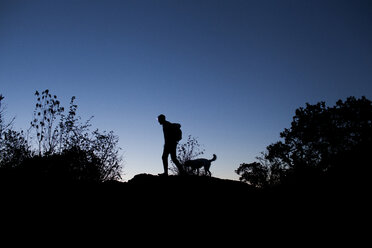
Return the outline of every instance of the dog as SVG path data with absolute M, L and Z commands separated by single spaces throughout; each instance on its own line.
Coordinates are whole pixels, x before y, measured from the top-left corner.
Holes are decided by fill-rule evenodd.
M 211 164 L 211 162 L 215 161 L 217 158 L 218 157 L 214 154 L 213 153 L 213 158 L 209 160 L 204 158 L 192 160 L 189 160 L 184 163 L 184 166 L 192 169 L 192 171 L 197 170 L 197 175 L 199 175 L 199 169 L 203 167 L 205 167 L 204 168 L 206 175 L 211 176 L 210 168 Z

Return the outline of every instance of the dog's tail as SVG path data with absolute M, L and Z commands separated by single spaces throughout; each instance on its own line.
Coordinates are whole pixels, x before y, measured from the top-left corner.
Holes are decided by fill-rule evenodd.
M 208 161 L 212 161 L 211 162 L 216 160 L 217 158 L 218 157 L 214 154 L 213 153 L 213 158 L 210 160 Z

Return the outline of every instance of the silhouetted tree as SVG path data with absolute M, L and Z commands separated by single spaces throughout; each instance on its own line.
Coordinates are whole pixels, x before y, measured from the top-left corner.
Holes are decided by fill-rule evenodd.
M 118 146 L 119 139 L 112 131 L 108 132 L 101 132 L 97 129 L 92 132 L 90 130 L 91 125 L 90 122 L 93 117 L 89 118 L 86 122 L 81 122 L 81 117 L 77 116 L 77 104 L 75 104 L 75 96 L 72 97 L 70 102 L 69 111 L 67 115 L 64 114 L 64 108 L 60 106 L 55 95 L 51 103 L 53 105 L 48 108 L 51 113 L 55 113 L 53 117 L 59 117 L 59 125 L 55 126 L 53 131 L 49 131 L 54 127 L 48 120 L 48 126 L 47 131 L 52 134 L 51 143 L 53 147 L 48 154 L 65 154 L 68 150 L 70 155 L 71 151 L 80 154 L 84 152 L 86 157 L 93 161 L 97 162 L 96 166 L 99 174 L 94 180 L 104 181 L 111 180 L 117 180 L 121 178 L 121 173 L 122 167 L 121 163 L 122 159 L 119 153 L 120 149 Z M 51 96 L 47 90 L 42 93 L 44 94 L 48 94 L 44 99 Z M 56 121 L 58 119 L 56 118 L 50 120 Z M 38 104 L 39 107 L 44 105 Z M 90 165 L 90 168 L 94 167 Z
M 0 94 L 0 162 L 1 164 L 4 158 L 4 134 L 9 125 L 5 124 L 4 117 L 4 110 L 2 104 L 2 102 L 4 98 L 2 94 Z
M 325 102 L 320 102 L 314 105 L 306 104 L 305 108 L 298 108 L 289 129 L 286 128 L 280 135 L 283 140 L 267 146 L 267 151 L 261 158 L 265 163 L 271 173 L 271 177 L 267 177 L 268 184 L 281 182 L 285 179 L 305 182 L 309 182 L 324 175 L 331 176 L 336 175 L 342 177 L 344 182 L 351 180 L 355 182 L 360 179 L 369 169 L 368 162 L 370 165 L 372 161 L 368 151 L 372 146 L 372 102 L 364 97 L 357 99 L 354 97 L 350 97 L 345 101 L 339 100 L 334 107 L 326 107 Z M 245 165 L 241 165 L 236 171 L 241 176 L 241 180 L 251 182 L 259 180 L 254 176 L 261 177 L 260 173 L 254 173 L 251 167 L 261 168 L 256 162 L 249 166 Z M 276 180 L 270 181 L 270 179 L 276 176 Z
M 240 180 L 246 182 L 256 187 L 263 187 L 267 186 L 269 180 L 268 179 L 269 175 L 268 168 L 257 162 L 253 162 L 248 164 L 244 163 L 240 165 L 238 169 L 237 168 L 236 173 L 240 175 L 239 181 Z
M 10 129 L 10 124 L 5 125 L 3 119 L 1 105 L 2 95 L 0 99 L 0 168 L 17 168 L 34 178 L 46 178 L 54 180 L 61 180 L 72 181 L 76 180 L 93 181 L 101 182 L 111 180 L 117 180 L 121 178 L 122 163 L 122 158 L 119 153 L 118 138 L 112 131 L 108 132 L 101 132 L 97 129 L 92 132 L 89 130 L 91 117 L 84 123 L 81 122 L 81 118 L 76 115 L 77 106 L 74 102 L 76 97 L 71 98 L 69 111 L 68 115 L 64 115 L 64 109 L 55 95 L 50 94 L 49 90 L 45 90 L 40 94 L 37 90 L 35 94 L 37 101 L 32 122 L 30 127 L 36 132 L 29 138 L 36 140 L 36 152 L 33 152 L 32 148 L 29 144 L 23 132 L 17 132 Z
M 14 117 L 8 122 L 5 121 L 4 115 L 5 109 L 1 103 L 4 98 L 0 93 L 0 168 L 11 168 L 15 167 L 20 164 L 23 160 L 31 155 L 28 143 L 24 136 L 23 132 L 19 132 L 12 130 L 12 125 L 15 119 Z
M 267 158 L 267 153 L 262 152 L 261 155 L 255 158 L 259 161 L 257 162 L 253 162 L 248 164 L 246 163 L 241 164 L 235 172 L 240 175 L 239 180 L 247 183 L 251 185 L 259 188 L 263 188 L 272 185 L 278 184 L 284 177 L 286 172 L 285 168 L 280 167 L 280 164 L 275 161 L 269 161 Z
M 1 157 L 0 164 L 0 168 L 15 168 L 19 166 L 24 160 L 29 158 L 32 156 L 32 152 L 23 132 L 24 131 L 18 132 L 10 129 L 3 133 L 3 139 L 2 144 L 0 149 Z
M 100 180 L 103 181 L 113 180 L 117 180 L 121 178 L 121 173 L 122 167 L 121 163 L 122 159 L 120 155 L 119 156 L 120 149 L 118 146 L 119 139 L 118 136 L 114 135 L 113 131 L 107 132 L 101 132 L 100 133 L 98 129 L 92 132 L 93 137 L 89 141 L 89 146 L 86 146 L 85 149 L 94 155 L 101 162 L 99 170 L 100 172 Z
M 4 135 L 11 127 L 14 121 L 14 118 L 10 119 L 12 120 L 8 122 L 7 123 L 4 116 L 5 110 L 5 108 L 3 104 L 4 97 L 1 93 L 0 96 L 0 147 L 2 147 L 2 143 L 4 140 Z

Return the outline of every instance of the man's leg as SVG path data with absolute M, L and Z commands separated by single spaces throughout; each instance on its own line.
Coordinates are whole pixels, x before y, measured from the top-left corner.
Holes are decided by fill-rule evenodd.
M 177 157 L 176 153 L 177 145 L 176 143 L 175 145 L 173 145 L 171 150 L 170 152 L 171 158 L 173 162 L 176 166 L 178 168 L 179 174 L 183 174 L 184 171 L 182 166 L 178 160 Z
M 163 165 L 164 171 L 164 175 L 168 175 L 168 162 L 169 150 L 165 145 L 164 148 L 162 156 Z

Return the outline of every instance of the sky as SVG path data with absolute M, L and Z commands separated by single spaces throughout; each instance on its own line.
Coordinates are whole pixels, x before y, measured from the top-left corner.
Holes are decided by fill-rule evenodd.
M 15 117 L 14 129 L 19 130 L 28 130 L 36 102 L 34 92 L 49 89 L 51 93 L 57 95 L 64 106 L 68 107 L 70 98 L 75 95 L 79 114 L 84 120 L 93 115 L 92 126 L 101 130 L 113 131 L 118 136 L 124 162 L 122 179 L 126 181 L 140 173 L 158 174 L 163 172 L 161 157 L 164 141 L 161 127 L 155 118 L 160 114 L 166 115 L 168 121 L 182 124 L 184 140 L 189 135 L 197 138 L 205 152 L 201 157 L 211 158 L 214 153 L 218 159 L 212 163 L 211 171 L 214 177 L 237 180 L 239 176 L 235 172 L 240 164 L 253 162 L 267 146 L 279 140 L 279 133 L 289 127 L 297 108 L 322 101 L 332 107 L 338 99 L 345 99 L 349 96 L 372 98 L 372 1 L 316 0 L 303 1 L 275 0 L 213 0 L 209 1 L 201 0 L 139 0 L 135 1 L 89 0 L 52 0 L 48 1 L 0 0 L 0 93 L 5 97 L 6 115 L 8 119 Z

